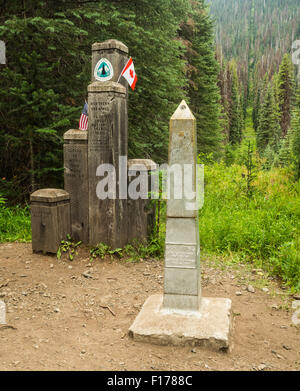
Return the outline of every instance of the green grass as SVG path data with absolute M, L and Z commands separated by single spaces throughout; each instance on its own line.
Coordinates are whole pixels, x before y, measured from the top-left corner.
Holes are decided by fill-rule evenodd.
M 205 196 L 204 205 L 199 215 L 200 227 L 200 236 L 201 246 L 206 252 L 222 254 L 238 254 L 240 258 L 250 261 L 276 275 L 281 277 L 293 290 L 300 290 L 300 182 L 293 182 L 292 175 L 288 169 L 274 169 L 270 171 L 259 171 L 253 183 L 253 195 L 250 199 L 246 194 L 246 170 L 243 166 L 234 164 L 228 168 L 224 163 L 216 163 L 205 167 Z
M 17 241 L 20 242 L 27 242 L 31 241 L 31 231 L 30 214 L 28 206 L 24 208 L 19 206 L 13 207 L 6 207 L 4 198 L 0 197 L 0 243 L 7 242 L 13 242 Z

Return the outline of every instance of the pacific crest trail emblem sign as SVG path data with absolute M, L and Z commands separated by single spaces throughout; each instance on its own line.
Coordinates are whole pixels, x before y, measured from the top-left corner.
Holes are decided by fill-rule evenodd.
M 97 63 L 94 70 L 94 76 L 96 80 L 101 81 L 107 81 L 113 78 L 114 73 L 112 65 L 106 58 L 101 58 Z

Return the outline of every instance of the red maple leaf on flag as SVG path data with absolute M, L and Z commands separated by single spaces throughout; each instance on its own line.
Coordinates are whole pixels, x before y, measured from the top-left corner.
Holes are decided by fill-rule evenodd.
M 137 81 L 137 77 L 136 75 L 132 58 L 130 56 L 130 58 L 124 68 L 118 80 L 119 83 L 119 81 L 121 76 L 123 76 L 128 82 L 133 91 L 134 89 Z

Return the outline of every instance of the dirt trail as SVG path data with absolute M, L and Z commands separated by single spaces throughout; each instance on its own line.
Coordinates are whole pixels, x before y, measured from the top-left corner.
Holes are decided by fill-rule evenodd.
M 221 268 L 213 267 L 203 258 L 202 266 L 203 295 L 209 297 L 228 297 L 232 299 L 234 316 L 233 349 L 228 353 L 211 352 L 201 348 L 162 346 L 133 342 L 127 335 L 127 331 L 147 297 L 163 291 L 163 263 L 159 261 L 145 261 L 134 263 L 108 259 L 94 261 L 90 266 L 88 250 L 82 248 L 72 263 L 66 259 L 57 260 L 55 256 L 45 256 L 31 253 L 31 244 L 9 243 L 0 245 L 0 297 L 7 305 L 7 325 L 13 327 L 0 326 L 0 370 L 206 370 L 300 370 L 300 329 L 292 324 L 291 302 L 286 293 L 270 280 L 261 281 L 261 272 L 252 271 L 243 266 Z M 256 288 L 254 294 L 246 289 L 249 282 Z M 269 292 L 265 292 L 257 285 L 268 286 Z

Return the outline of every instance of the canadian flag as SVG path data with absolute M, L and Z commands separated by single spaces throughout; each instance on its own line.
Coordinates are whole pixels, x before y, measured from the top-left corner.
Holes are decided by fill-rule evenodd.
M 137 78 L 134 67 L 133 61 L 131 57 L 130 57 L 121 74 L 128 82 L 130 86 L 134 91 L 136 83 L 137 82 Z

